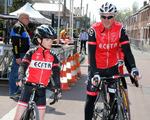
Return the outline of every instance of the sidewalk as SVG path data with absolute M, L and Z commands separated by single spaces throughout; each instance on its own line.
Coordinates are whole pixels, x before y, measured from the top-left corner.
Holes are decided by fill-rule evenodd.
M 150 53 L 150 45 L 146 44 L 145 43 L 144 47 L 147 51 L 146 52 Z
M 134 55 L 136 63 L 138 69 L 142 75 L 142 79 L 139 82 L 140 85 L 139 88 L 134 87 L 131 83 L 129 79 L 129 81 L 127 81 L 128 86 L 129 98 L 131 105 L 130 103 L 131 111 L 131 120 L 150 120 L 150 99 L 150 79 L 149 81 L 150 76 L 149 72 L 150 60 L 150 52 L 143 52 L 132 49 L 132 51 Z

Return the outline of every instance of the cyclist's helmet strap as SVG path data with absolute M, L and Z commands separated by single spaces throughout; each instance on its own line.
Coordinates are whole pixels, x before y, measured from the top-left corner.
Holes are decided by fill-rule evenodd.
M 106 3 L 102 5 L 100 9 L 100 13 L 108 14 L 109 13 L 117 14 L 117 10 L 116 6 L 110 3 L 106 2 Z
M 39 44 L 42 44 L 43 38 L 45 38 L 56 39 L 57 37 L 56 31 L 50 26 L 48 25 L 40 25 L 42 26 L 38 26 L 35 31 L 35 36 L 36 38 L 40 38 L 41 39 L 41 43 Z

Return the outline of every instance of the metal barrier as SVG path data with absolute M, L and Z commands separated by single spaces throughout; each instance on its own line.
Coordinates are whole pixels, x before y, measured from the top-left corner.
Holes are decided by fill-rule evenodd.
M 9 76 L 9 73 L 11 69 L 12 59 L 13 59 L 12 52 L 12 45 L 10 44 L 0 44 L 0 54 L 1 52 L 0 57 L 0 80 L 8 80 Z M 55 46 L 55 45 L 51 48 L 58 56 L 59 61 L 60 59 L 60 67 L 63 60 L 64 59 L 68 60 L 67 59 L 69 55 L 70 56 L 74 54 L 75 46 L 76 45 L 61 45 L 57 46 L 59 45 Z M 31 44 L 31 48 L 35 47 L 36 46 L 32 46 Z
M 12 62 L 13 57 L 12 56 L 12 49 L 11 45 L 1 44 L 0 45 L 1 49 L 0 62 L 0 79 L 3 80 L 8 80 L 9 70 L 10 72 L 10 66 Z
M 137 49 L 143 51 L 147 51 L 145 47 L 144 46 L 144 40 L 138 40 L 133 38 L 129 38 L 130 42 L 131 45 Z

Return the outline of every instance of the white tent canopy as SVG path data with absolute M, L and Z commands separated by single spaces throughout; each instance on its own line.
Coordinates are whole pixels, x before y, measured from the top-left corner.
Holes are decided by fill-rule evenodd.
M 30 19 L 30 21 L 35 22 L 47 24 L 51 24 L 51 20 L 47 18 L 42 15 L 31 6 L 33 4 L 31 4 L 27 2 L 24 6 L 17 10 L 17 11 L 10 13 L 10 15 L 14 15 L 18 17 L 21 12 L 27 13 L 29 15 Z
M 33 6 L 34 9 L 40 11 L 45 11 L 58 12 L 58 8 L 59 10 L 58 6 L 59 8 L 58 4 L 44 3 L 34 3 Z M 64 5 L 60 4 L 60 9 L 61 13 L 63 10 L 63 6 Z

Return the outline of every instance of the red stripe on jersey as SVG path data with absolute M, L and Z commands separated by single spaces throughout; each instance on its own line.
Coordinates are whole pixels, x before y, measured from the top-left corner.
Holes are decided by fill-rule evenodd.
M 89 42 L 88 40 L 88 44 L 91 45 L 96 45 L 96 42 Z
M 52 67 L 57 66 L 59 66 L 59 64 L 55 64 L 55 62 Z
M 94 92 L 87 91 L 87 95 L 94 96 L 96 96 L 98 93 L 98 91 Z
M 120 43 L 122 45 L 131 43 L 129 41 L 125 41 Z
M 23 59 L 22 62 L 26 61 L 27 62 L 30 64 L 30 61 L 26 59 Z

